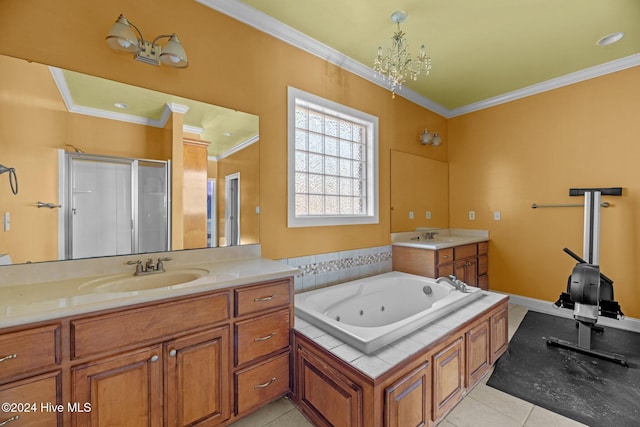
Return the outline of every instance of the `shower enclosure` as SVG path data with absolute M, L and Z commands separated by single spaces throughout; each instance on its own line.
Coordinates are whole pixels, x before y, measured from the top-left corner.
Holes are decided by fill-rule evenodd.
M 60 177 L 60 200 L 64 200 L 61 213 L 59 247 L 60 256 L 70 259 L 151 252 L 166 251 L 170 249 L 170 187 L 169 162 L 93 155 L 65 152 Z

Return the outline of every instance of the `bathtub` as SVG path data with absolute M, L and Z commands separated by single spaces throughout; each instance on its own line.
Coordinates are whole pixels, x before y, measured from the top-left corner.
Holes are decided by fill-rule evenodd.
M 468 287 L 469 292 L 464 293 L 445 283 L 436 283 L 435 279 L 399 272 L 391 272 L 295 295 L 295 315 L 365 353 L 370 353 L 480 297 L 483 293 L 480 288 Z

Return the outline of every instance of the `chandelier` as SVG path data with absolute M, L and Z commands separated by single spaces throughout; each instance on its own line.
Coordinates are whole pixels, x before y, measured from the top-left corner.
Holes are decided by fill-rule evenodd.
M 405 34 L 400 28 L 400 23 L 404 22 L 408 16 L 407 12 L 403 11 L 396 11 L 391 16 L 391 20 L 397 24 L 397 29 L 392 38 L 392 46 L 386 50 L 384 57 L 382 47 L 379 47 L 377 56 L 374 60 L 373 67 L 374 72 L 381 75 L 384 80 L 389 82 L 392 98 L 395 98 L 395 93 L 401 89 L 404 82 L 408 79 L 415 81 L 422 72 L 428 75 L 431 68 L 431 58 L 426 55 L 425 46 L 422 44 L 419 54 L 416 58 L 412 58 L 408 51 L 408 44 L 406 40 Z

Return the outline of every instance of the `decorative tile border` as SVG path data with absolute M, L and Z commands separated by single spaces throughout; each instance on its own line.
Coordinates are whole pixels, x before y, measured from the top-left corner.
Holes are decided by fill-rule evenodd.
M 391 271 L 392 267 L 391 259 L 392 253 L 390 245 L 314 255 L 278 260 L 299 269 L 300 273 L 295 276 L 295 289 L 296 293 L 333 285 L 360 278 L 379 274 Z

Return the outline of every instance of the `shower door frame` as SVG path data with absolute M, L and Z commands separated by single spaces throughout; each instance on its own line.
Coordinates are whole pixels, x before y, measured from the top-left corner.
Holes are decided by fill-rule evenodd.
M 72 257 L 72 250 L 73 233 L 72 226 L 72 209 L 71 202 L 73 194 L 71 174 L 72 170 L 72 161 L 76 159 L 112 163 L 127 164 L 131 165 L 131 254 L 138 254 L 138 231 L 139 227 L 138 220 L 138 179 L 137 166 L 140 162 L 165 164 L 165 179 L 167 203 L 166 202 L 167 216 L 166 231 L 167 235 L 165 251 L 169 251 L 171 247 L 171 165 L 170 161 L 131 158 L 81 153 L 71 153 L 60 149 L 58 159 L 58 182 L 59 200 L 63 201 L 58 217 L 58 260 L 66 260 L 77 259 Z

